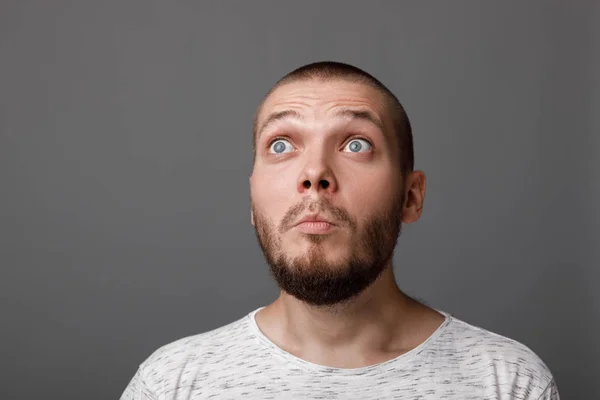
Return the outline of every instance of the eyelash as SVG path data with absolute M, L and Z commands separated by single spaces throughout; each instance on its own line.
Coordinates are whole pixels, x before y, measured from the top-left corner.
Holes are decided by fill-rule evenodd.
M 357 135 L 352 135 L 354 136 L 350 136 L 344 143 L 344 147 L 346 145 L 353 140 L 359 139 L 362 140 L 366 141 L 372 147 L 370 148 L 374 148 L 374 147 L 373 143 L 369 140 L 361 136 Z
M 279 140 L 284 140 L 289 141 L 291 140 L 287 137 L 281 136 L 277 136 L 268 141 L 266 147 L 268 150 L 272 145 L 273 143 Z
M 374 147 L 373 143 L 369 140 L 361 136 L 357 135 L 353 135 L 344 141 L 344 147 L 350 141 L 358 139 L 366 141 L 371 147 L 372 148 Z M 278 140 L 283 140 L 290 141 L 290 137 L 278 136 L 277 136 L 268 141 L 266 148 L 269 149 L 272 145 L 272 144 Z

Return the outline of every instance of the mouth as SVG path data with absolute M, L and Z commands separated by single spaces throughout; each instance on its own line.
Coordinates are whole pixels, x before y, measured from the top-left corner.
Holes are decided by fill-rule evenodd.
M 325 234 L 329 233 L 338 226 L 326 218 L 316 215 L 308 215 L 299 220 L 297 224 L 293 227 L 297 230 L 303 233 L 308 234 Z

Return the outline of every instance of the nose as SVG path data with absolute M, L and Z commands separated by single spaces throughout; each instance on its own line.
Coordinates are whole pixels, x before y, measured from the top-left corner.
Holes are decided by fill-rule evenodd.
M 307 194 L 311 191 L 323 194 L 337 192 L 337 181 L 333 172 L 323 155 L 322 156 L 314 157 L 308 160 L 300 174 L 297 187 L 300 194 Z

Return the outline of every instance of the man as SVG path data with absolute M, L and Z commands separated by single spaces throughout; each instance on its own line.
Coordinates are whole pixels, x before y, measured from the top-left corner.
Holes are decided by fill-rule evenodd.
M 405 295 L 396 284 L 391 260 L 402 223 L 416 222 L 422 213 L 425 191 L 424 172 L 413 170 L 413 148 L 410 122 L 397 98 L 374 77 L 351 65 L 322 61 L 302 67 L 283 77 L 269 92 L 258 109 L 254 125 L 254 167 L 250 178 L 251 200 L 251 221 L 271 272 L 282 292 L 272 304 L 255 310 L 228 325 L 163 346 L 142 363 L 121 399 L 495 399 L 560 399 L 551 372 L 540 358 L 523 344 L 464 322 L 443 311 L 433 309 Z

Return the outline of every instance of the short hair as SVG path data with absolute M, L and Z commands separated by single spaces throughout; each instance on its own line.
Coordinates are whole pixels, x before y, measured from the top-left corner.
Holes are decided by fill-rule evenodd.
M 332 61 L 321 61 L 308 64 L 300 67 L 287 74 L 277 82 L 264 97 L 256 111 L 253 122 L 253 161 L 256 156 L 256 147 L 258 116 L 266 99 L 279 87 L 287 83 L 317 79 L 325 81 L 336 80 L 346 80 L 352 82 L 367 84 L 381 93 L 388 101 L 388 109 L 392 118 L 395 134 L 398 141 L 401 175 L 404 177 L 414 169 L 414 152 L 412 130 L 410 121 L 403 107 L 395 95 L 383 84 L 373 76 L 359 68 L 349 64 Z

